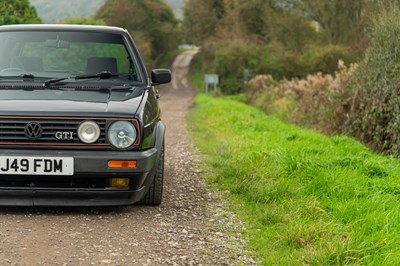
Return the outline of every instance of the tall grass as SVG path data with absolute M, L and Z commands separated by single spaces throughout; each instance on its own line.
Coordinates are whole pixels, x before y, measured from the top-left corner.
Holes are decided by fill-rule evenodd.
M 257 107 L 269 114 L 273 114 L 284 120 L 316 129 L 324 133 L 333 134 L 346 131 L 345 123 L 348 119 L 348 115 L 350 111 L 353 94 L 352 90 L 346 89 L 352 78 L 357 70 L 358 64 L 353 64 L 347 67 L 343 61 L 339 59 L 338 66 L 338 70 L 334 75 L 318 73 L 313 75 L 309 74 L 305 79 L 298 79 L 275 81 L 271 76 L 263 75 L 257 76 L 246 83 L 246 94 L 248 103 Z
M 331 138 L 312 131 L 284 123 L 275 117 L 267 116 L 255 108 L 231 100 L 200 95 L 196 99 L 196 108 L 192 110 L 188 117 L 189 124 L 195 141 L 201 152 L 205 154 L 205 165 L 209 170 L 209 181 L 220 189 L 228 190 L 233 203 L 232 207 L 243 219 L 246 223 L 245 231 L 248 238 L 248 248 L 254 252 L 263 265 L 335 265 L 339 264 L 376 265 L 400 265 L 400 181 L 400 165 L 397 159 L 374 154 L 361 144 L 353 139 L 339 136 Z

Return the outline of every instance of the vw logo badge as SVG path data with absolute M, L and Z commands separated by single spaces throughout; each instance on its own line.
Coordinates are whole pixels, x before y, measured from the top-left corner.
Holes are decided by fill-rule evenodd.
M 24 131 L 26 137 L 30 139 L 36 139 L 40 138 L 43 132 L 42 126 L 39 123 L 33 122 L 26 124 Z

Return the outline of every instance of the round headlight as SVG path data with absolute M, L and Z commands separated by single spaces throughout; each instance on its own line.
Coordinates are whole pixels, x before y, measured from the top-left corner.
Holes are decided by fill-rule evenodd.
M 81 123 L 78 129 L 78 136 L 81 141 L 85 143 L 90 144 L 95 142 L 99 139 L 100 135 L 100 129 L 97 123 L 96 123 L 92 121 L 86 121 L 82 123 Z
M 137 136 L 137 132 L 133 124 L 127 121 L 117 121 L 119 122 L 115 122 L 109 127 L 108 132 L 108 138 L 110 143 L 115 147 L 120 149 L 124 149 L 129 147 L 134 144 L 135 141 Z

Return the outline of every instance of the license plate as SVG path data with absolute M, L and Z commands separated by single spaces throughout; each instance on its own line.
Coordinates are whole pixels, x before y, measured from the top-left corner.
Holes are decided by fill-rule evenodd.
M 19 156 L 15 157 L 9 156 L 0 156 L 0 174 L 17 175 L 73 175 L 74 171 L 74 159 L 69 157 L 23 157 Z

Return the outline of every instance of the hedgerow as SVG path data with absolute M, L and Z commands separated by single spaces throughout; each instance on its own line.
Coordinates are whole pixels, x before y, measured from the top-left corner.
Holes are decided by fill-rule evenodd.
M 220 77 L 221 82 L 220 87 L 224 94 L 234 94 L 243 92 L 243 84 L 246 79 L 245 71 L 255 74 L 266 74 L 270 75 L 276 80 L 299 78 L 304 78 L 311 74 L 319 73 L 328 74 L 334 74 L 337 69 L 337 64 L 339 59 L 354 61 L 354 58 L 345 47 L 338 45 L 316 46 L 310 47 L 299 53 L 288 50 L 277 43 L 265 45 L 259 45 L 240 40 L 234 40 L 230 42 L 220 43 L 212 50 L 207 47 L 202 52 L 214 60 L 211 65 L 215 68 L 215 71 Z
M 319 130 L 326 133 L 334 133 L 344 131 L 343 124 L 347 119 L 347 115 L 350 109 L 352 95 L 351 91 L 345 89 L 357 69 L 357 65 L 353 64 L 347 67 L 341 59 L 338 64 L 339 69 L 334 75 L 318 73 L 313 75 L 309 74 L 306 78 L 302 79 L 282 80 L 279 82 L 275 81 L 272 76 L 264 75 L 259 75 L 246 83 L 246 94 L 249 103 L 256 106 L 270 114 L 274 114 L 287 121 L 308 126 Z
M 348 132 L 355 136 L 376 150 L 391 153 L 389 154 L 400 155 L 400 37 L 400 10 L 394 10 L 376 18 L 374 22 L 374 26 L 371 33 L 371 42 L 369 47 L 366 52 L 365 60 L 361 64 L 351 85 L 348 89 L 352 90 L 354 94 L 348 120 L 346 125 Z

